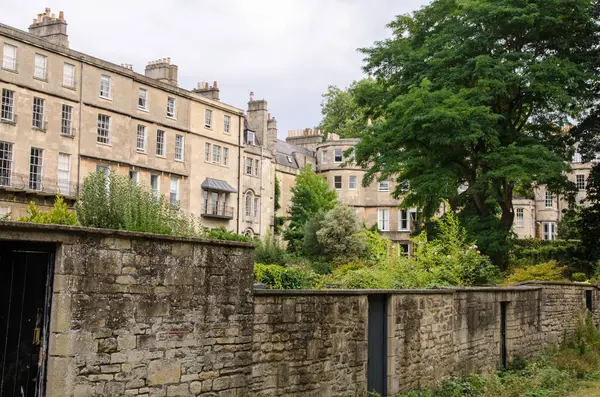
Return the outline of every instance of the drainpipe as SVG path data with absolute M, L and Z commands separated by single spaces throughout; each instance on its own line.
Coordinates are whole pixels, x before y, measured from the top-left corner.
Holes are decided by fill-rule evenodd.
M 264 190 L 263 183 L 263 170 L 262 170 L 264 158 L 264 146 L 261 145 L 260 167 L 259 171 L 260 173 L 259 177 L 260 189 L 259 208 L 259 223 L 258 232 L 259 236 L 262 235 L 262 209 L 264 194 L 265 188 Z
M 244 121 L 243 114 L 239 114 L 239 124 L 238 147 L 238 195 L 237 216 L 236 229 L 236 233 L 240 234 L 240 218 L 241 198 L 242 194 L 241 189 L 241 171 L 242 163 L 241 165 L 242 157 L 242 149 L 243 151 L 242 145 L 243 129 Z
M 81 147 L 82 125 L 83 101 L 83 59 L 81 56 L 80 61 L 80 69 L 79 92 L 79 110 L 78 133 L 78 145 L 77 168 L 77 195 L 79 198 L 80 190 L 80 184 L 81 162 Z

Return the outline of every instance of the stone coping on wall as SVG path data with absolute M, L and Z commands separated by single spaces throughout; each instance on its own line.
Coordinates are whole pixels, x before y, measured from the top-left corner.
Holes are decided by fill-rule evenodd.
M 358 295 L 399 294 L 451 294 L 463 292 L 487 292 L 491 293 L 502 292 L 508 292 L 531 291 L 542 289 L 542 284 L 538 286 L 521 286 L 499 287 L 478 287 L 456 288 L 422 289 L 386 289 L 376 290 L 372 289 L 358 290 L 331 289 L 329 290 L 292 290 L 270 289 L 262 289 L 254 288 L 254 295 L 284 295 L 288 296 L 303 295 Z
M 555 281 L 549 281 L 533 280 L 530 281 L 526 281 L 516 284 L 521 286 L 534 285 L 545 285 L 568 286 L 591 287 L 595 288 L 600 289 L 600 285 L 582 282 Z
M 95 228 L 79 226 L 60 225 L 50 224 L 38 224 L 22 222 L 12 222 L 0 221 L 0 240 L 17 240 L 55 242 L 61 242 L 64 238 L 57 238 L 31 239 L 35 237 L 30 234 L 26 236 L 21 236 L 17 233 L 42 233 L 47 236 L 55 233 L 72 236 L 93 235 L 98 235 L 104 237 L 120 237 L 136 239 L 146 239 L 209 244 L 225 246 L 255 248 L 255 243 L 232 241 L 203 239 L 203 238 L 178 236 L 141 232 L 134 232 L 122 230 Z M 16 232 L 14 236 L 6 235 L 6 232 Z

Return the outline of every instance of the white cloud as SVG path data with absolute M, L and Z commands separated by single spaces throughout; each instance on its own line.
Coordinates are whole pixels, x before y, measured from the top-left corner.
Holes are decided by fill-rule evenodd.
M 251 90 L 268 101 L 271 114 L 277 117 L 280 137 L 286 137 L 287 130 L 314 126 L 319 123 L 321 95 L 330 84 L 344 86 L 361 77 L 362 56 L 355 50 L 386 37 L 389 33 L 385 26 L 395 15 L 412 11 L 429 2 L 424 0 L 173 0 L 169 2 L 148 0 L 84 0 L 29 1 L 4 0 L 0 22 L 25 30 L 36 15 L 50 5 L 54 13 L 63 10 L 67 21 L 71 48 L 116 63 L 132 63 L 135 70 L 142 73 L 147 61 L 169 56 L 179 67 L 179 85 L 188 89 L 194 87 L 197 81 L 219 81 L 222 101 L 244 109 Z

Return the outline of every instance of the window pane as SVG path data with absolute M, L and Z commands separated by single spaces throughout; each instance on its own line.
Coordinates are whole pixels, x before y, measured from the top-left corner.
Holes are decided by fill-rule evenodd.
M 183 161 L 184 157 L 184 137 L 181 135 L 176 135 L 175 157 L 176 161 L 177 160 Z
M 209 143 L 205 143 L 205 161 L 209 162 L 210 161 L 211 151 L 211 144 Z
M 100 87 L 100 96 L 107 98 L 110 98 L 111 92 L 110 93 L 111 87 L 111 78 L 108 76 L 103 75 L 101 76 Z
M 4 43 L 3 54 L 2 68 L 10 70 L 17 70 L 17 47 Z
M 338 163 L 342 162 L 343 159 L 342 154 L 342 149 L 335 149 L 334 154 L 334 162 Z
M 47 67 L 47 57 L 39 54 L 35 55 L 34 77 L 45 80 L 46 79 Z
M 3 88 L 2 93 L 1 118 L 4 120 L 15 121 L 14 108 L 14 92 Z
M 208 109 L 206 109 L 205 112 L 205 127 L 211 128 L 212 118 L 212 110 Z
M 141 152 L 145 152 L 146 148 L 146 126 L 142 125 L 138 125 L 137 128 L 136 150 L 136 151 Z
M 230 120 L 231 122 L 230 116 L 226 116 L 228 115 L 224 116 L 224 131 L 225 133 L 229 133 L 230 131 Z
M 60 194 L 65 195 L 70 195 L 70 160 L 71 156 L 69 154 L 59 153 L 58 162 L 58 189 Z
M 32 123 L 32 127 L 40 129 L 45 129 L 44 120 L 44 99 L 33 97 Z
M 213 162 L 216 163 L 220 163 L 221 157 L 221 147 L 218 145 L 213 145 Z
M 97 142 L 105 144 L 110 144 L 110 139 L 111 117 L 103 114 L 98 114 L 98 119 Z
M 157 156 L 165 156 L 165 132 L 157 129 L 156 153 Z
M 11 186 L 12 167 L 13 153 L 13 143 L 3 142 L 0 141 L 0 185 L 7 186 Z
M 141 109 L 146 110 L 147 108 L 147 90 L 145 89 L 141 89 L 140 87 L 138 97 L 138 108 Z
M 67 87 L 74 87 L 75 85 L 75 66 L 70 64 L 65 63 L 63 69 L 63 85 Z
M 62 108 L 61 129 L 61 134 L 65 135 L 70 136 L 73 134 L 72 127 L 72 110 L 73 110 L 72 106 L 62 104 Z
M 30 167 L 29 184 L 29 188 L 35 190 L 42 190 L 42 178 L 43 156 L 43 149 L 33 148 L 32 146 L 30 156 Z
M 229 149 L 227 148 L 223 148 L 223 164 L 227 166 L 228 164 L 229 153 Z
M 170 117 L 175 117 L 175 98 L 170 97 L 168 98 L 167 109 L 167 116 Z

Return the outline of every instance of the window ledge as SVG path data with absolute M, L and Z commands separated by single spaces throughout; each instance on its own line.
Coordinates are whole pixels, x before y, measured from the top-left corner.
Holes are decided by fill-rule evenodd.
M 146 113 L 150 112 L 149 111 L 147 108 L 142 108 L 138 106 L 137 109 L 137 110 L 142 111 Z
M 99 141 L 95 142 L 99 145 L 105 146 L 112 147 L 112 143 L 108 143 L 98 142 Z
M 67 134 L 61 133 L 60 136 L 72 139 L 74 139 L 75 135 L 76 134 L 70 133 L 72 134 Z
M 146 151 L 140 150 L 136 150 L 136 153 L 139 154 L 147 155 Z
M 47 83 L 48 83 L 48 78 L 46 78 L 48 77 L 44 78 L 33 76 L 33 79 Z
M 164 159 L 168 158 L 165 156 L 167 155 L 158 155 L 157 153 L 156 157 Z
M 104 100 L 111 101 L 113 100 L 112 97 L 108 97 L 100 95 L 99 94 L 99 98 L 103 99 Z
M 179 163 L 183 163 L 186 161 L 183 159 L 174 159 L 174 161 Z
M 75 86 L 71 86 L 65 85 L 63 83 L 62 87 L 66 89 L 73 90 L 71 91 L 76 91 L 76 87 Z
M 12 125 L 16 125 L 17 124 L 16 120 L 0 119 L 0 123 Z
M 35 130 L 43 132 L 47 132 L 47 128 L 43 128 L 32 126 L 32 130 Z
M 167 115 L 166 118 L 171 120 L 173 121 L 177 121 L 177 118 L 176 117 Z
M 18 69 L 11 69 L 3 67 L 2 66 L 1 70 L 6 71 L 12 73 L 19 74 Z

